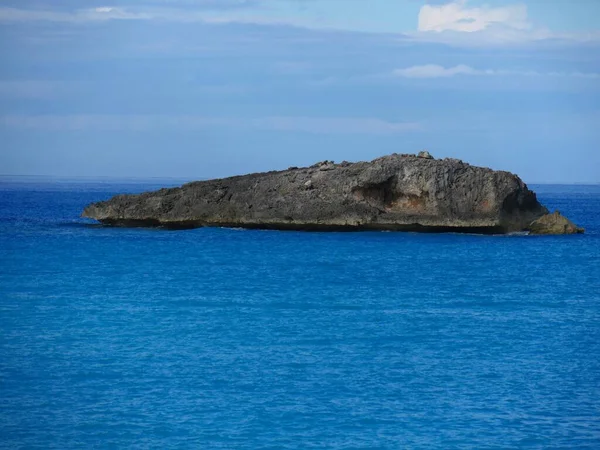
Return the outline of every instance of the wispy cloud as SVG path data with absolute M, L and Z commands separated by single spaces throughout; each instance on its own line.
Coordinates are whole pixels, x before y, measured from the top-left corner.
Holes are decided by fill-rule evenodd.
M 449 68 L 444 68 L 443 66 L 432 64 L 428 64 L 426 65 L 419 65 L 401 69 L 394 70 L 394 75 L 407 78 L 432 78 L 449 77 L 457 75 L 478 75 L 483 74 L 486 72 L 478 71 L 466 65 L 459 65 Z
M 70 10 L 40 9 L 23 9 L 7 7 L 0 7 L 0 22 L 50 22 L 78 24 L 117 21 L 149 21 L 184 23 L 199 23 L 219 25 L 234 24 L 243 24 L 269 26 L 287 26 L 313 29 L 320 28 L 319 24 L 299 17 L 270 17 L 262 16 L 256 11 L 242 9 L 229 12 L 218 11 L 205 8 L 179 8 L 146 5 L 135 7 L 101 6 L 93 8 Z
M 58 94 L 64 93 L 66 87 L 65 83 L 48 81 L 32 80 L 12 80 L 10 81 L 0 81 L 0 97 L 22 98 L 33 99 L 46 99 L 54 97 Z M 73 83 L 71 88 L 74 88 Z
M 182 7 L 189 7 L 215 10 L 232 9 L 242 9 L 260 6 L 265 0 L 146 0 L 146 4 L 159 4 Z M 130 0 L 130 4 L 135 4 L 137 0 Z M 123 0 L 119 3 L 124 4 Z
M 117 20 L 146 20 L 154 18 L 153 14 L 138 12 L 131 12 L 122 8 L 114 7 L 100 7 L 85 9 L 81 9 L 70 12 L 50 9 L 46 10 L 37 10 L 0 7 L 0 21 L 9 22 L 41 21 L 60 22 L 68 22 L 73 23 L 94 21 Z
M 538 77 L 542 76 L 553 77 L 574 77 L 595 79 L 600 78 L 600 74 L 596 73 L 568 72 L 542 72 L 526 70 L 512 70 L 476 69 L 467 65 L 462 64 L 446 68 L 440 65 L 434 64 L 412 66 L 407 68 L 393 70 L 393 75 L 398 77 L 409 78 L 444 78 L 462 75 L 473 76 L 523 76 Z
M 96 2 L 77 0 L 3 0 L 3 4 L 7 7 L 26 9 L 32 10 L 36 9 L 41 10 L 72 11 L 85 7 L 109 7 L 134 8 L 142 6 L 149 7 L 157 7 L 180 8 L 186 10 L 211 10 L 216 11 L 237 10 L 253 8 L 258 8 L 264 5 L 265 0 L 142 0 L 100 0 Z
M 262 119 L 256 119 L 251 121 L 254 127 L 284 131 L 294 131 L 329 134 L 331 133 L 340 134 L 390 134 L 417 131 L 421 129 L 420 124 L 413 122 L 390 122 L 374 118 L 330 118 L 308 117 L 270 117 Z
M 418 122 L 391 122 L 375 118 L 319 117 L 301 117 L 279 116 L 246 119 L 240 118 L 219 118 L 199 116 L 124 115 L 69 115 L 65 116 L 49 115 L 28 116 L 22 115 L 0 115 L 0 126 L 25 130 L 58 131 L 126 131 L 143 132 L 159 130 L 176 130 L 191 131 L 222 127 L 234 127 L 240 129 L 252 129 L 278 131 L 301 132 L 320 134 L 392 134 L 418 131 L 422 128 Z

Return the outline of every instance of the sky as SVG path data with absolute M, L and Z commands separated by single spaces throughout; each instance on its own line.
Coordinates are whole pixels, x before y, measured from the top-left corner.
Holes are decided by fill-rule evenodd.
M 454 157 L 473 164 L 516 173 L 527 183 L 600 183 L 600 0 L 485 0 L 69 0 L 0 0 L 0 175 L 21 176 L 203 179 L 307 165 L 324 160 L 368 160 L 390 153 L 415 153 L 426 148 L 436 157 Z

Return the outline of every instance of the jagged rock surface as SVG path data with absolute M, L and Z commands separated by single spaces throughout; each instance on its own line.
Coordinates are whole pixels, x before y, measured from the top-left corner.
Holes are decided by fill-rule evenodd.
M 504 233 L 527 230 L 530 223 L 549 212 L 537 200 L 536 195 L 516 176 L 510 173 L 472 166 L 455 159 L 436 160 L 409 155 L 394 154 L 366 162 L 335 164 L 329 160 L 306 168 L 291 168 L 285 171 L 261 173 L 185 184 L 181 187 L 134 195 L 118 195 L 110 200 L 92 204 L 85 208 L 83 215 L 108 225 L 129 226 L 161 226 L 173 228 L 189 228 L 205 226 L 222 226 L 275 229 L 318 230 L 372 230 L 449 231 L 487 233 Z
M 530 234 L 541 235 L 551 235 L 574 234 L 579 234 L 584 233 L 584 229 L 575 225 L 575 224 L 565 217 L 558 211 L 553 212 L 555 213 L 545 215 L 531 223 L 529 227 Z

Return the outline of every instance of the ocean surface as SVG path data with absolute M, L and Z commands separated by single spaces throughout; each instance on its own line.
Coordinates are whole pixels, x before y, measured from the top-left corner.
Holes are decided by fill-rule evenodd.
M 364 232 L 360 233 L 317 233 L 204 229 L 181 231 L 104 228 L 78 217 L 85 204 L 122 193 L 162 187 L 155 183 L 1 181 L 0 185 L 0 448 L 55 449 L 123 448 L 324 449 L 486 448 L 600 449 L 600 186 L 533 186 L 542 202 L 588 229 L 586 235 L 551 237 Z

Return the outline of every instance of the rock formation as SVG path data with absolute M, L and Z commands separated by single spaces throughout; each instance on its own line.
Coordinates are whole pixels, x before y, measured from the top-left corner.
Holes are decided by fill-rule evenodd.
M 543 235 L 577 234 L 584 233 L 584 229 L 576 226 L 575 224 L 562 215 L 559 211 L 555 211 L 554 213 L 545 215 L 531 223 L 529 227 L 530 234 Z
M 549 212 L 538 202 L 535 194 L 516 176 L 511 173 L 473 166 L 454 159 L 436 160 L 428 154 L 420 156 L 394 154 L 366 162 L 336 164 L 329 160 L 304 168 L 291 167 L 283 171 L 252 174 L 221 179 L 188 183 L 183 186 L 135 195 L 119 195 L 109 200 L 92 204 L 85 208 L 83 215 L 108 225 L 125 226 L 160 226 L 170 228 L 190 228 L 206 226 L 217 226 L 293 230 L 391 230 L 435 232 L 507 233 L 528 230 L 531 223 Z

